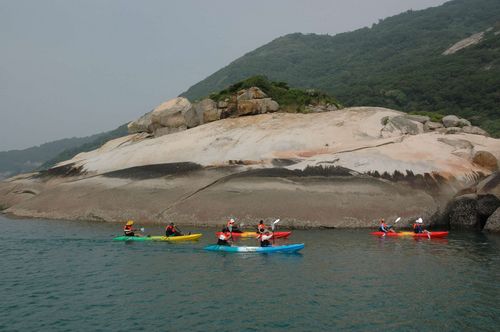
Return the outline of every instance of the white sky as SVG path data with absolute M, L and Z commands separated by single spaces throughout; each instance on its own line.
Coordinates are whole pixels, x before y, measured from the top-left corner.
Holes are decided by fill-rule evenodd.
M 43 0 L 0 0 L 0 151 L 27 147 L 62 138 L 88 135 L 109 130 L 138 117 L 165 100 L 172 98 L 242 55 L 280 36 L 293 32 L 331 34 L 354 30 L 374 23 L 381 19 L 411 9 L 421 9 L 442 4 L 445 0 L 255 0 L 251 1 L 225 0 L 182 0 L 177 1 L 157 0 Z

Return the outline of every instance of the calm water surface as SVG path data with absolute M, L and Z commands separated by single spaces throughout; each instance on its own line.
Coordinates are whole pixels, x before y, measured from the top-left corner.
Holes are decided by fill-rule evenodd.
M 202 247 L 214 242 L 213 229 L 188 229 L 205 233 L 199 242 L 178 244 L 111 242 L 112 238 L 120 233 L 121 225 L 92 223 L 36 220 L 13 220 L 0 216 L 0 331 L 75 331 L 141 330 L 190 331 L 327 331 L 342 330 L 417 331 L 500 330 L 500 236 L 476 233 L 454 233 L 446 240 L 387 238 L 371 237 L 366 230 L 347 231 L 341 230 L 295 231 L 288 242 L 307 244 L 301 254 L 288 255 L 224 254 L 204 252 Z M 159 226 L 149 226 L 146 231 L 153 234 L 162 232 Z M 253 246 L 253 239 L 241 242 Z

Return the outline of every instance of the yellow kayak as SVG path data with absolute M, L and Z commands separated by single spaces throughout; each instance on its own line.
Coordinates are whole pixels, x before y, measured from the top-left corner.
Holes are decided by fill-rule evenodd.
M 171 242 L 192 241 L 197 240 L 202 236 L 201 232 L 196 234 L 185 235 L 177 236 L 146 236 L 142 237 L 132 236 L 122 236 L 116 237 L 112 240 L 115 241 L 156 241 Z

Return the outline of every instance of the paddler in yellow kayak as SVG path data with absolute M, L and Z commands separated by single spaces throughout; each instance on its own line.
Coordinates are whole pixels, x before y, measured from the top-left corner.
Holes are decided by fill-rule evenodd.
M 124 235 L 127 236 L 138 236 L 140 235 L 135 235 L 135 232 L 140 230 L 141 229 L 137 229 L 133 228 L 134 222 L 135 221 L 130 220 L 129 219 L 124 227 Z
M 181 231 L 177 228 L 173 222 L 171 222 L 166 228 L 165 232 L 167 237 L 172 236 L 181 236 L 183 235 Z

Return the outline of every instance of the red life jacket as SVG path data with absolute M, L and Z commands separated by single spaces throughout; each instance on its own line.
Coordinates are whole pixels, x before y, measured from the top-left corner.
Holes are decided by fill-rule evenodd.
M 132 225 L 125 225 L 124 228 L 124 232 L 127 234 L 133 232 L 133 230 Z
M 169 231 L 174 231 L 175 227 L 176 226 L 168 225 L 166 228 L 167 231 L 171 230 Z

